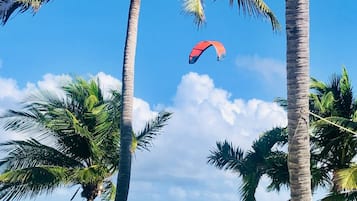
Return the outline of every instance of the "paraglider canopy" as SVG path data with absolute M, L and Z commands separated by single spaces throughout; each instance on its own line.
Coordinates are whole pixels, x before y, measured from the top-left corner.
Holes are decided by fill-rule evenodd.
M 194 46 L 189 56 L 189 64 L 194 64 L 198 59 L 203 52 L 208 48 L 212 46 L 215 48 L 217 55 L 217 60 L 221 60 L 225 55 L 226 52 L 224 47 L 221 42 L 215 41 L 202 41 L 200 42 Z

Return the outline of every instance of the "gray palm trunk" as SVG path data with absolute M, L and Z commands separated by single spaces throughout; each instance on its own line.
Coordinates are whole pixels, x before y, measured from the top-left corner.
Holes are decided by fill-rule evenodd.
M 288 150 L 289 154 L 288 161 L 289 174 L 291 194 L 291 201 L 311 201 L 312 197 L 311 192 L 310 159 L 310 154 L 309 135 L 308 131 L 309 125 L 309 42 L 309 0 L 286 0 L 286 23 L 287 45 L 287 90 L 288 112 L 288 131 L 289 135 L 288 140 Z
M 140 8 L 140 0 L 131 0 L 130 4 L 127 28 L 126 41 L 125 45 L 123 65 L 122 80 L 122 104 L 121 113 L 120 136 L 119 170 L 117 181 L 117 189 L 115 199 L 115 201 L 125 201 L 127 200 L 129 188 L 131 171 L 131 152 L 130 150 L 132 142 L 132 115 L 133 105 L 134 83 L 134 72 L 135 60 L 137 37 L 138 24 Z

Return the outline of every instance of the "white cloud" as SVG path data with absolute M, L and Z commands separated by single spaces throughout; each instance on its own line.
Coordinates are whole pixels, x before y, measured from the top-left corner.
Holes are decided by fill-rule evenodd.
M 203 200 L 222 201 L 239 200 L 238 188 L 240 179 L 234 174 L 217 169 L 206 164 L 207 157 L 217 141 L 226 139 L 245 149 L 249 148 L 253 140 L 257 138 L 262 132 L 275 126 L 283 126 L 287 124 L 285 111 L 274 103 L 254 99 L 246 101 L 241 99 L 230 100 L 230 94 L 226 91 L 215 87 L 212 79 L 208 76 L 195 73 L 189 73 L 182 78 L 177 90 L 173 105 L 167 106 L 166 109 L 175 112 L 165 128 L 164 133 L 155 140 L 155 145 L 150 152 L 137 152 L 133 164 L 133 181 L 131 187 L 130 199 L 134 201 L 146 198 L 140 195 L 145 192 L 136 187 L 136 182 L 147 182 L 151 184 L 151 192 L 160 193 L 162 198 L 156 200 L 181 200 L 194 201 Z M 265 193 L 259 189 L 258 193 Z
M 136 152 L 133 162 L 132 180 L 129 200 L 136 201 L 142 200 L 159 201 L 173 200 L 196 201 L 206 200 L 215 201 L 228 201 L 239 200 L 238 188 L 241 180 L 235 174 L 216 169 L 206 163 L 209 152 L 215 146 L 215 142 L 226 139 L 230 141 L 244 149 L 248 149 L 253 141 L 258 135 L 274 126 L 286 125 L 286 112 L 274 103 L 266 102 L 256 99 L 246 100 L 230 98 L 230 93 L 223 89 L 216 88 L 212 79 L 208 76 L 195 73 L 190 73 L 183 76 L 179 85 L 172 105 L 161 107 L 174 113 L 172 119 L 170 119 L 162 134 L 156 138 L 150 152 Z M 65 75 L 59 76 L 48 74 L 42 78 L 44 79 L 34 84 L 29 83 L 23 90 L 18 88 L 15 80 L 5 79 L 13 94 L 19 94 L 34 88 L 48 88 L 55 91 L 59 83 L 69 78 Z M 134 98 L 133 125 L 135 130 L 140 130 L 147 120 L 156 115 L 159 111 L 153 111 L 145 100 Z M 120 81 L 103 73 L 96 75 L 101 78 L 101 84 L 109 89 L 120 88 Z M 264 187 L 258 187 L 257 197 L 269 201 L 269 197 L 276 198 L 277 196 L 267 196 Z M 72 193 L 62 195 L 59 190 L 53 197 L 67 199 Z M 0 101 L 0 108 L 5 109 L 7 105 Z M 14 97 L 14 95 L 9 95 L 6 97 Z
M 58 95 L 59 96 L 64 96 L 63 90 L 60 88 L 70 82 L 72 79 L 72 77 L 68 75 L 63 74 L 61 75 L 46 74 L 43 76 L 43 80 L 41 80 L 37 82 L 37 88 L 39 88 L 41 90 L 47 90 L 52 92 L 53 93 Z M 28 86 L 30 85 L 30 86 L 34 84 L 29 83 Z M 36 86 L 32 86 L 35 88 Z
M 104 91 L 104 96 L 107 97 L 110 93 L 110 91 L 115 90 L 120 90 L 121 88 L 121 82 L 117 79 L 113 77 L 102 72 L 99 72 L 97 75 L 93 76 L 95 79 L 99 78 L 101 87 Z
M 9 78 L 1 78 L 0 76 L 0 85 L 2 89 L 2 93 L 0 93 L 0 100 L 3 99 L 8 98 L 12 98 L 17 99 L 20 97 L 21 97 L 22 92 L 18 88 L 16 80 Z
M 182 189 L 184 188 L 173 186 L 175 187 L 171 187 L 169 190 L 169 195 L 173 198 L 177 200 L 186 200 L 187 194 L 186 190 Z
M 256 73 L 261 75 L 266 81 L 271 82 L 275 81 L 276 79 L 280 80 L 284 79 L 286 74 L 285 69 L 285 62 L 278 60 L 270 58 L 266 58 L 255 55 L 253 56 L 238 56 L 236 60 L 236 64 L 238 68 L 246 69 L 252 71 L 256 72 Z

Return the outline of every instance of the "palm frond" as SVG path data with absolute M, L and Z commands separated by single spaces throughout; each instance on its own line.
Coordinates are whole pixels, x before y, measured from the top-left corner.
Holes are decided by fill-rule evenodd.
M 310 85 L 310 89 L 316 90 L 320 96 L 320 94 L 325 94 L 323 93 L 327 92 L 327 87 L 325 83 L 316 79 L 316 78 L 311 77 Z
M 113 201 L 115 199 L 116 187 L 114 183 L 110 181 L 106 181 L 105 183 L 104 181 L 104 185 L 103 194 L 101 196 L 101 200 L 104 201 Z
M 329 168 L 326 167 L 321 164 L 320 161 L 315 160 L 314 158 L 318 158 L 320 156 L 313 156 L 313 153 L 310 161 L 311 167 L 310 166 L 311 176 L 311 186 L 312 192 L 313 192 L 318 189 L 318 187 L 326 188 L 332 185 L 332 181 L 331 179 L 330 172 Z
M 82 163 L 68 156 L 52 147 L 42 144 L 38 141 L 34 139 L 30 139 L 25 141 L 11 141 L 0 144 L 0 149 L 8 152 L 7 156 L 0 161 L 0 166 L 4 166 L 8 170 L 13 170 L 33 167 L 47 165 L 54 166 L 58 166 L 70 168 L 81 167 Z
M 158 135 L 159 135 L 162 128 L 166 125 L 168 120 L 172 117 L 172 113 L 168 112 L 160 112 L 157 117 L 146 124 L 145 128 L 136 135 L 137 144 L 137 148 L 141 150 L 146 149 L 144 150 L 149 150 L 149 148 L 152 144 L 152 140 Z
M 9 19 L 12 14 L 17 10 L 22 13 L 30 9 L 34 12 L 32 13 L 36 13 L 42 5 L 50 1 L 48 0 L 0 0 L 0 18 L 4 26 Z
M 287 100 L 281 97 L 276 97 L 273 102 L 275 102 L 276 103 L 286 111 L 287 111 L 287 105 L 288 107 Z
M 269 192 L 270 191 L 275 190 L 279 192 L 280 191 L 282 187 L 288 187 L 289 185 L 289 175 L 287 163 L 287 153 L 280 151 L 273 151 L 275 152 L 270 152 L 269 156 L 265 158 L 266 168 L 265 172 L 270 179 L 270 183 L 267 188 Z
M 281 29 L 280 24 L 277 18 L 272 11 L 268 6 L 263 0 L 237 0 L 237 4 L 240 11 L 241 9 L 243 12 L 252 16 L 257 16 L 266 18 L 270 20 L 273 30 L 279 30 Z M 198 26 L 202 25 L 205 21 L 204 7 L 203 3 L 204 4 L 203 0 L 184 0 L 183 3 L 183 9 L 185 12 L 194 16 L 195 22 Z M 229 2 L 231 6 L 234 4 L 234 0 L 229 0 Z
M 349 79 L 348 73 L 346 68 L 344 67 L 343 66 L 342 71 L 340 82 L 340 86 L 342 95 L 343 96 L 347 94 L 351 95 L 352 93 L 351 88 L 352 90 L 351 81 Z
M 38 135 L 45 133 L 48 133 L 43 125 L 44 121 L 44 117 L 42 113 L 35 108 L 29 108 L 29 109 L 22 111 L 8 110 L 4 115 L 0 117 L 0 122 L 5 130 L 8 130 L 18 132 L 28 132 L 26 131 L 39 133 Z
M 205 22 L 205 18 L 204 9 L 203 0 L 184 0 L 183 5 L 183 10 L 187 13 L 194 16 L 194 20 L 196 25 L 200 26 Z
M 335 99 L 334 98 L 333 94 L 330 90 L 330 92 L 325 93 L 321 96 L 319 96 L 315 94 L 310 94 L 310 98 L 313 103 L 314 110 L 318 111 L 323 114 L 329 112 L 327 111 L 331 111 L 334 104 Z
M 71 176 L 70 176 L 73 181 L 76 181 L 76 183 L 87 184 L 91 184 L 96 183 L 100 181 L 102 181 L 106 178 L 111 175 L 110 171 L 105 167 L 100 165 L 93 165 L 93 166 L 82 168 L 78 168 L 73 170 Z
M 315 115 L 314 116 L 319 118 L 321 120 L 314 122 L 313 126 L 316 127 L 320 127 L 328 125 L 331 125 L 336 127 L 340 129 L 345 132 L 347 132 L 353 134 L 357 136 L 357 122 L 352 121 L 343 117 L 335 117 L 337 116 L 322 118 L 324 117 L 320 117 L 320 116 L 310 112 L 311 115 Z
M 269 153 L 273 147 L 273 146 L 278 145 L 283 145 L 287 143 L 288 137 L 287 130 L 286 128 L 276 127 L 265 132 L 260 136 L 258 140 L 254 141 L 252 147 L 255 152 L 263 156 Z
M 357 192 L 331 192 L 324 198 L 320 200 L 322 201 L 356 201 L 357 199 Z
M 237 148 L 233 147 L 232 143 L 229 143 L 226 141 L 222 142 L 217 142 L 216 145 L 216 150 L 211 150 L 210 152 L 212 153 L 208 156 L 208 160 L 207 163 L 212 165 L 220 169 L 231 170 L 238 172 L 242 169 L 242 165 L 243 161 L 244 153 L 239 147 Z
M 269 19 L 271 23 L 273 30 L 280 30 L 281 28 L 280 24 L 277 18 L 272 11 L 268 6 L 263 0 L 253 0 L 255 1 L 247 0 L 237 0 L 239 7 L 242 7 L 244 11 L 245 9 L 250 14 L 258 16 L 262 16 Z M 231 3 L 234 0 L 230 0 Z
M 353 190 L 357 190 L 357 165 L 355 165 L 351 167 L 346 169 L 341 170 L 337 172 L 337 182 L 339 187 L 343 190 L 349 190 L 349 191 Z
M 262 175 L 261 173 L 252 171 L 250 174 L 246 175 L 243 176 L 243 182 L 241 187 L 240 190 L 242 196 L 242 200 L 245 201 L 255 201 L 255 193 L 259 183 L 260 179 Z
M 44 166 L 40 167 L 35 167 L 16 170 L 11 170 L 4 173 L 0 175 L 0 199 L 9 200 L 20 200 L 24 198 L 28 197 L 32 198 L 40 194 L 45 193 L 51 193 L 56 187 L 62 186 L 71 182 L 68 178 L 69 178 L 69 170 L 65 168 L 61 167 L 51 166 Z

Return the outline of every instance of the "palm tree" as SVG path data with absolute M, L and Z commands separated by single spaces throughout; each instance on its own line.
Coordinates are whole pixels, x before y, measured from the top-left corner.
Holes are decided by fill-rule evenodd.
M 134 72 L 138 23 L 141 0 L 130 0 L 129 14 L 128 18 L 126 40 L 124 49 L 124 53 L 122 79 L 123 86 L 122 89 L 122 95 L 121 120 L 120 125 L 121 132 L 119 158 L 119 167 L 120 171 L 117 180 L 117 185 L 122 187 L 116 192 L 116 201 L 126 201 L 128 194 L 130 181 L 131 167 L 131 156 L 130 147 L 132 143 L 132 111 L 134 87 Z M 48 2 L 50 0 L 0 0 L 0 16 L 4 24 L 8 20 L 10 15 L 18 8 L 22 13 L 30 8 L 36 12 L 41 5 Z M 238 6 L 251 15 L 261 15 L 270 19 L 273 29 L 279 28 L 279 24 L 275 16 L 266 4 L 261 0 L 257 0 L 253 1 L 249 0 L 238 0 Z M 193 14 L 197 17 L 199 25 L 204 20 L 202 0 L 184 0 L 185 7 L 185 11 Z M 233 0 L 230 0 L 230 4 L 233 5 Z M 199 13 L 197 16 L 193 13 Z M 200 6 L 198 10 L 196 6 Z
M 130 145 L 132 140 L 131 136 L 132 130 L 132 110 L 134 86 L 134 72 L 135 62 L 136 46 L 139 14 L 141 0 L 131 0 L 130 3 L 126 39 L 124 53 L 122 80 L 123 85 L 122 92 L 122 116 L 121 127 L 120 154 L 119 169 L 121 170 L 118 175 L 117 184 L 122 187 L 116 192 L 116 201 L 126 201 L 128 194 L 130 181 L 131 167 L 131 160 Z M 270 18 L 274 28 L 278 26 L 276 18 L 270 10 L 264 3 L 262 0 L 257 0 L 258 3 L 251 4 L 249 0 L 243 1 L 239 0 L 240 4 L 238 4 L 246 7 L 244 8 L 249 8 L 249 13 L 255 13 L 264 14 Z M 185 11 L 190 13 L 191 11 L 186 8 L 193 8 L 198 2 L 201 6 L 202 0 L 187 0 L 185 3 Z M 198 16 L 202 18 L 202 15 Z
M 283 145 L 287 140 L 286 129 L 280 128 L 275 128 L 266 132 L 257 140 L 253 142 L 252 151 L 245 152 L 239 147 L 235 148 L 232 144 L 226 141 L 222 142 L 217 142 L 217 149 L 212 151 L 208 158 L 208 163 L 211 164 L 220 169 L 229 170 L 239 174 L 242 178 L 243 182 L 240 191 L 243 201 L 255 201 L 255 192 L 261 178 L 265 174 L 270 176 L 272 182 L 269 187 L 279 189 L 281 185 L 288 184 L 288 174 L 286 162 L 287 153 L 277 150 L 272 150 L 274 145 Z
M 301 200 L 306 201 L 311 200 L 310 162 L 309 129 L 309 0 L 286 0 L 286 24 L 287 46 L 287 73 L 288 129 L 289 136 L 288 139 L 288 148 L 289 154 L 288 161 L 289 173 L 290 177 L 291 197 L 292 201 L 296 201 Z M 204 12 L 202 4 L 202 0 L 186 0 L 189 4 L 185 5 L 185 9 L 196 17 L 198 24 L 204 20 Z M 268 7 L 259 0 L 251 1 L 238 1 L 239 6 L 248 7 L 246 10 L 251 11 L 250 7 L 258 8 L 262 11 L 267 11 L 271 12 Z M 275 21 L 271 20 L 273 26 Z M 234 0 L 230 0 L 231 5 Z M 274 16 L 267 14 L 268 17 Z M 261 9 L 263 7 L 269 10 Z
M 315 113 L 343 127 L 352 128 L 351 130 L 356 130 L 353 127 L 353 123 L 357 121 L 357 104 L 353 98 L 352 88 L 346 68 L 342 68 L 342 75 L 333 75 L 329 85 L 315 79 L 312 79 L 312 87 L 314 91 L 312 94 L 313 100 L 311 109 L 313 109 Z M 350 166 L 352 159 L 357 155 L 357 140 L 354 135 L 331 124 L 323 120 L 313 120 L 314 145 L 320 150 L 321 157 L 324 158 L 326 166 L 333 172 L 337 170 L 346 168 Z
M 5 129 L 17 132 L 26 133 L 31 137 L 25 140 L 14 140 L 0 144 L 1 150 L 6 152 L 7 156 L 0 161 L 0 166 L 4 172 L 0 176 L 0 199 L 14 200 L 26 197 L 33 197 L 43 193 L 51 193 L 56 187 L 79 185 L 82 190 L 81 196 L 90 201 L 101 195 L 105 200 L 113 200 L 115 193 L 115 186 L 111 181 L 111 176 L 118 171 L 119 149 L 119 128 L 117 123 L 120 119 L 120 93 L 113 90 L 109 99 L 104 98 L 98 81 L 92 80 L 88 82 L 81 78 L 63 87 L 64 97 L 57 96 L 47 91 L 41 91 L 28 97 L 21 110 L 10 110 L 0 119 Z M 143 130 L 134 135 L 135 143 L 132 147 L 148 150 L 153 138 L 160 133 L 161 129 L 170 117 L 172 113 L 162 112 L 154 119 L 148 123 Z
M 117 185 L 122 187 L 116 191 L 115 201 L 126 201 L 128 194 L 130 181 L 131 167 L 131 155 L 132 133 L 133 133 L 132 126 L 132 119 L 134 84 L 134 72 L 136 48 L 137 35 L 140 6 L 141 0 L 131 0 L 130 3 L 125 46 L 124 53 L 122 79 L 123 86 L 122 87 L 122 94 L 121 120 L 116 124 L 120 124 L 120 130 L 121 136 L 120 140 L 119 161 L 119 167 L 120 171 L 117 178 Z M 15 10 L 20 9 L 20 12 L 24 12 L 31 8 L 35 13 L 41 5 L 48 2 L 50 0 L 0 0 L 0 17 L 4 25 Z
M 216 150 L 212 151 L 208 158 L 208 163 L 211 164 L 220 169 L 229 170 L 239 174 L 242 178 L 243 182 L 240 191 L 243 201 L 255 201 L 255 193 L 261 178 L 264 174 L 270 178 L 270 185 L 266 188 L 270 191 L 273 190 L 280 191 L 282 187 L 290 187 L 288 167 L 288 154 L 282 151 L 281 149 L 287 142 L 288 139 L 287 128 L 274 128 L 266 132 L 255 141 L 253 143 L 251 151 L 244 152 L 242 149 L 233 147 L 232 143 L 224 142 L 218 142 Z M 317 189 L 318 186 L 324 187 L 329 184 L 329 172 L 325 169 L 319 167 L 319 159 L 318 155 L 313 155 L 311 163 L 312 183 L 313 190 Z
M 120 171 L 117 178 L 117 185 L 122 187 L 116 191 L 116 201 L 126 201 L 128 194 L 130 181 L 131 167 L 131 155 L 132 133 L 133 133 L 132 126 L 132 119 L 134 84 L 134 72 L 136 48 L 137 35 L 140 6 L 141 0 L 131 0 L 130 3 L 125 46 L 124 53 L 122 79 L 123 86 L 122 87 L 122 94 L 121 120 L 116 124 L 120 124 L 120 130 L 121 136 L 120 140 L 119 161 L 119 167 Z M 35 13 L 42 4 L 46 3 L 50 0 L 0 0 L 0 17 L 4 25 L 5 24 L 14 11 L 19 9 L 20 12 L 24 12 L 31 8 Z
M 288 131 L 289 135 L 288 140 L 288 151 L 289 155 L 288 160 L 289 173 L 290 177 L 291 201 L 308 201 L 312 199 L 311 192 L 310 158 L 309 121 L 309 35 L 309 0 L 286 0 L 286 26 L 287 48 L 286 60 L 287 64 L 287 94 L 288 126 Z
M 120 158 L 119 163 L 119 167 L 120 171 L 117 178 L 117 185 L 121 187 L 116 193 L 115 201 L 126 201 L 128 196 L 129 188 L 130 184 L 131 166 L 131 156 L 130 148 L 132 141 L 132 116 L 133 106 L 134 84 L 134 70 L 135 64 L 136 44 L 137 40 L 138 24 L 141 0 L 130 0 L 129 14 L 128 16 L 127 31 L 124 50 L 124 55 L 122 73 L 122 94 L 121 123 L 121 130 L 120 149 L 119 154 Z
M 311 150 L 312 158 L 315 158 L 318 162 L 321 170 L 330 172 L 332 176 L 330 183 L 332 186 L 330 195 L 322 200 L 356 200 L 356 193 L 345 193 L 345 189 L 354 189 L 351 186 L 354 176 L 353 160 L 357 153 L 357 139 L 355 138 L 357 127 L 357 103 L 354 99 L 350 80 L 346 68 L 342 68 L 342 75 L 333 75 L 329 83 L 325 83 L 314 78 L 311 78 L 311 86 L 312 91 L 310 95 L 310 121 L 313 128 L 311 138 Z M 286 100 L 279 99 L 278 102 L 286 106 Z
M 324 118 L 323 120 L 319 119 L 313 119 L 313 144 L 323 160 L 320 162 L 333 174 L 333 184 L 330 195 L 323 200 L 337 200 L 340 198 L 344 200 L 355 200 L 357 197 L 356 193 L 345 192 L 345 189 L 351 190 L 355 190 L 352 184 L 356 184 L 357 180 L 353 178 L 356 177 L 353 160 L 357 153 L 357 141 L 356 136 L 352 132 L 357 129 L 357 103 L 354 99 L 352 91 L 352 87 L 346 68 L 344 67 L 341 75 L 333 74 L 331 81 L 327 84 L 312 78 L 312 89 L 314 89 L 312 96 L 311 107 L 314 112 Z M 332 126 L 330 122 L 334 124 Z

